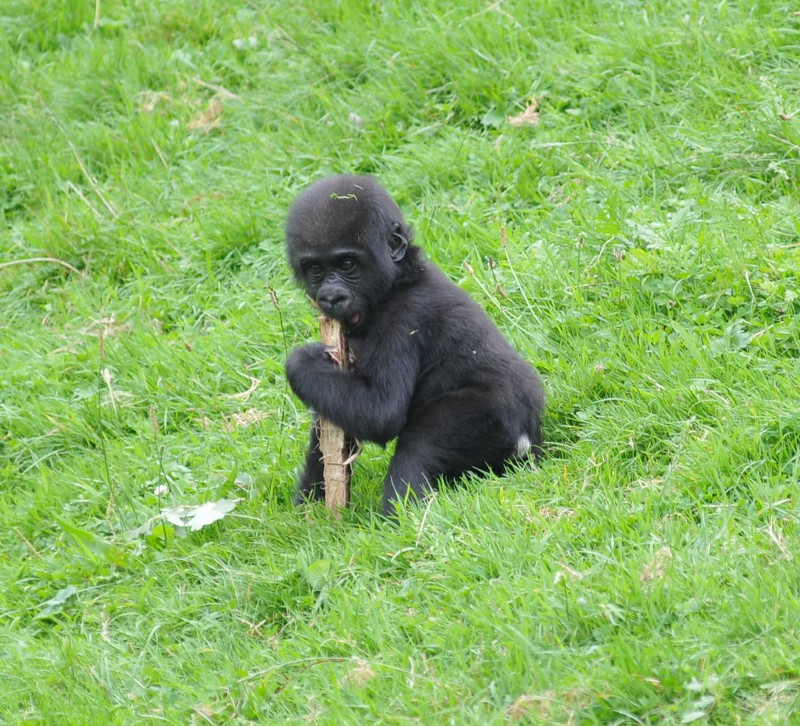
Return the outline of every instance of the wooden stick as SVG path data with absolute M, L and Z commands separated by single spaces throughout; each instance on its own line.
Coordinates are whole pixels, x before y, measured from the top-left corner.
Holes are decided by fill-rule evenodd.
M 331 422 L 320 416 L 320 449 L 323 461 L 326 507 L 338 517 L 341 515 L 340 510 L 348 506 L 350 496 L 351 454 L 345 433 Z M 319 321 L 321 340 L 324 345 L 333 348 L 333 357 L 340 367 L 347 370 L 350 364 L 346 337 L 341 322 L 322 316 Z

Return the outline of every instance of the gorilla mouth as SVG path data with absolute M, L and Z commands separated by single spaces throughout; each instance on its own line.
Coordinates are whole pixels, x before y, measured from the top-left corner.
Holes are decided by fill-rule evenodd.
M 361 321 L 363 317 L 361 313 L 355 313 L 348 318 L 345 322 L 349 329 L 355 329 Z

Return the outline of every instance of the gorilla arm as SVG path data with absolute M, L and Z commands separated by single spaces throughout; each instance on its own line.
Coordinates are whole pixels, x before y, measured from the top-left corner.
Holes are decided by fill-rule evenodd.
M 401 340 L 396 334 L 392 336 L 384 335 L 379 345 L 372 347 L 356 361 L 350 371 L 341 370 L 330 357 L 329 349 L 318 343 L 302 346 L 291 353 L 286 366 L 288 380 L 293 391 L 307 406 L 343 429 L 349 437 L 384 444 L 398 435 L 404 426 L 419 371 L 419 359 L 417 351 L 410 341 Z

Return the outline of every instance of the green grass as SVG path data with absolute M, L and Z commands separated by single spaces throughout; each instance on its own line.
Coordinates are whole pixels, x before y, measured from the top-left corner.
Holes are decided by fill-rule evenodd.
M 266 723 L 800 723 L 800 20 L 793 2 L 372 2 L 354 0 L 299 2 L 4 0 L 0 22 L 0 721 L 17 724 Z M 308 415 L 288 391 L 282 368 L 287 349 L 317 336 L 314 315 L 289 277 L 282 250 L 283 216 L 294 195 L 310 181 L 333 172 L 374 172 L 399 200 L 429 256 L 476 298 L 547 381 L 546 459 L 501 478 L 471 479 L 387 524 L 377 514 L 387 452 L 368 446 L 358 464 L 352 508 L 337 522 L 320 507 L 296 512 L 289 502 L 307 436 Z M 167 507 L 241 498 L 231 515 L 194 533 L 163 525 Z M 518 129 L 507 122 L 536 101 L 540 123 Z M 141 536 L 125 535 L 151 520 Z

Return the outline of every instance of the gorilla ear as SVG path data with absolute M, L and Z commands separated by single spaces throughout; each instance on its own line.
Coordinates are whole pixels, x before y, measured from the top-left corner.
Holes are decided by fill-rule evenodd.
M 392 232 L 389 240 L 390 256 L 394 262 L 400 262 L 405 256 L 408 246 L 408 241 L 402 230 L 401 226 L 397 224 Z

